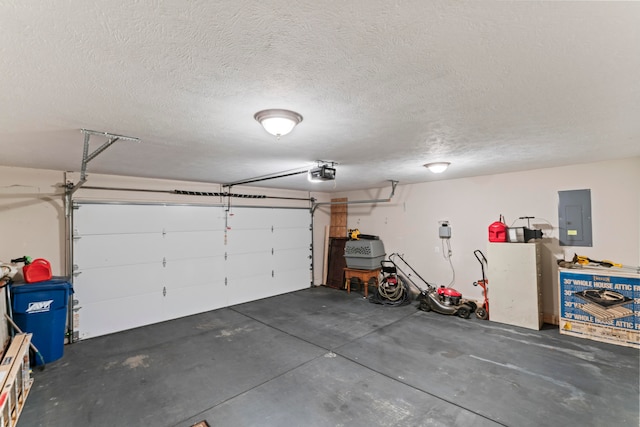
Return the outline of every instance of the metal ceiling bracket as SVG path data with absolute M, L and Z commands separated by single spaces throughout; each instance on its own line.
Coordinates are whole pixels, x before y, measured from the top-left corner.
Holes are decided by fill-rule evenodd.
M 131 137 L 105 132 L 99 132 L 85 129 L 81 129 L 81 132 L 84 133 L 84 143 L 83 156 L 81 170 L 80 181 L 68 190 L 73 193 L 83 185 L 86 180 L 86 171 L 88 163 L 104 151 L 114 143 L 119 140 L 125 140 L 129 141 L 140 142 L 140 138 Z M 106 142 L 89 154 L 89 147 L 90 137 L 93 135 L 101 136 L 107 138 Z
M 370 204 L 386 202 L 390 202 L 394 195 L 398 181 L 394 180 L 390 180 L 392 188 L 391 192 L 388 198 L 384 199 L 357 200 L 353 201 L 337 202 L 324 202 L 314 203 L 311 209 L 312 215 L 318 207 L 323 205 L 354 204 Z

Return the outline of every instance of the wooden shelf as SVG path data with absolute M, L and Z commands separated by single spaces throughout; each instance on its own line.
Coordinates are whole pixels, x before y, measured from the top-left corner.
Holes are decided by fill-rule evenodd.
M 2 360 L 0 367 L 0 382 L 3 386 L 0 390 L 0 427 L 14 427 L 17 423 L 25 403 L 33 382 L 30 371 L 29 349 L 31 341 L 32 334 L 22 334 L 16 334 Z

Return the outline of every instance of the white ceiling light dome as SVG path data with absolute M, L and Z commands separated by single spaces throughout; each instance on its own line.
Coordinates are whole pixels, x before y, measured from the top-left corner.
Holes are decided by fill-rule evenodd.
M 304 119 L 301 115 L 293 111 L 282 109 L 268 109 L 257 112 L 254 117 L 264 128 L 267 132 L 279 138 L 291 132 L 295 126 L 299 124 Z
M 428 168 L 432 173 L 441 173 L 445 171 L 449 166 L 451 162 L 432 162 L 434 163 L 430 163 L 424 164 L 424 167 Z

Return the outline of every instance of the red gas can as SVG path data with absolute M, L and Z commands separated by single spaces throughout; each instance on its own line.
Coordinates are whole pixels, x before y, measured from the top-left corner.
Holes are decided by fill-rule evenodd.
M 504 219 L 502 215 L 500 215 L 500 220 L 491 224 L 488 229 L 489 241 L 492 242 L 507 242 L 507 227 L 505 223 L 504 224 Z
M 49 280 L 52 278 L 52 275 L 50 263 L 45 259 L 38 258 L 34 260 L 29 264 L 23 266 L 23 274 L 25 282 L 32 283 Z

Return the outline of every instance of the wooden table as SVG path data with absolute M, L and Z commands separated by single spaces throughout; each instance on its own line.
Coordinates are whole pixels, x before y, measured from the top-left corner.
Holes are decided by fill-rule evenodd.
M 364 289 L 364 294 L 365 298 L 368 297 L 368 288 L 370 279 L 375 279 L 375 285 L 378 286 L 378 278 L 382 268 L 378 268 L 373 270 L 364 270 L 358 269 L 344 268 L 345 286 L 349 294 L 350 292 L 350 288 L 351 278 L 357 278 L 363 283 Z

